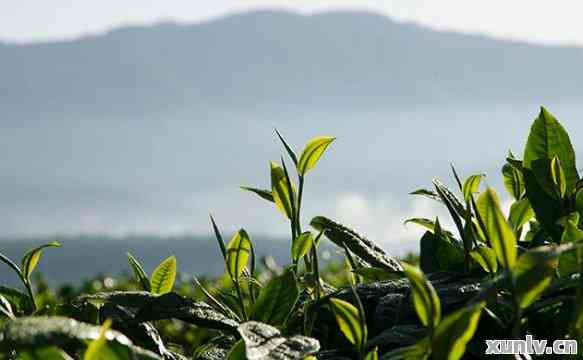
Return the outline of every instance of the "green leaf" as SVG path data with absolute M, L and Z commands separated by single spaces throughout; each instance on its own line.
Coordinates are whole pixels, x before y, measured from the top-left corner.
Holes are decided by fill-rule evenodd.
M 433 232 L 435 231 L 435 223 L 433 220 L 425 218 L 412 218 L 405 220 L 404 224 L 413 223 L 421 226 Z
M 559 159 L 555 156 L 551 161 L 550 167 L 551 171 L 551 177 L 554 184 L 557 189 L 558 189 L 560 197 L 563 198 L 566 192 L 566 185 L 567 187 L 565 175 Z
M 479 174 L 477 175 L 473 175 L 467 178 L 464 183 L 463 186 L 463 192 L 465 201 L 469 201 L 472 194 L 479 192 L 479 188 L 482 178 L 486 177 L 485 176 L 485 174 Z
M 381 360 L 425 360 L 429 358 L 430 354 L 430 343 L 428 338 L 424 338 L 420 340 L 420 341 L 413 345 L 398 348 L 382 355 Z
M 514 270 L 515 292 L 514 296 L 516 296 L 520 307 L 524 308 L 536 301 L 543 292 L 551 283 L 557 267 L 559 253 L 552 247 L 547 246 L 543 247 L 539 247 L 524 253 L 519 257 Z
M 534 216 L 534 212 L 527 197 L 514 202 L 511 206 L 509 216 L 509 221 L 512 227 L 515 232 L 530 221 Z
M 417 314 L 423 325 L 434 328 L 438 325 L 441 319 L 441 304 L 435 288 L 427 279 L 421 270 L 416 267 L 403 262 L 401 264 L 403 267 L 405 273 L 411 284 L 413 301 Z
M 151 290 L 154 294 L 165 294 L 171 292 L 174 285 L 175 280 L 177 272 L 177 264 L 175 256 L 170 256 L 163 261 L 156 267 L 151 276 L 150 282 Z
M 44 347 L 46 348 L 23 351 L 18 354 L 18 360 L 73 360 L 68 354 L 61 350 L 56 347 Z
M 366 279 L 372 281 L 379 281 L 386 280 L 395 279 L 396 275 L 394 272 L 387 271 L 386 269 L 374 267 L 360 267 L 360 268 L 352 270 L 354 274 L 361 276 Z
M 580 268 L 580 263 L 583 263 L 583 257 L 580 250 L 570 252 L 559 255 L 559 273 L 562 278 L 578 272 Z M 575 243 L 583 241 L 583 231 L 577 227 L 578 219 L 578 215 L 576 220 L 566 220 L 563 233 L 561 240 L 561 244 Z
M 432 354 L 435 359 L 454 360 L 459 360 L 464 355 L 467 343 L 472 339 L 476 330 L 484 303 L 479 303 L 469 307 L 465 307 L 450 314 L 443 319 L 437 327 L 432 342 Z
M 245 344 L 242 340 L 238 340 L 229 351 L 227 355 L 226 360 L 246 360 L 245 348 Z
M 290 219 L 293 217 L 293 206 L 292 202 L 295 201 L 295 190 L 292 184 L 292 191 L 290 193 L 285 174 L 283 168 L 273 161 L 270 162 L 271 170 L 271 177 L 272 195 L 277 208 L 281 211 L 283 215 Z
M 61 247 L 60 243 L 56 241 L 53 241 L 49 243 L 38 247 L 26 253 L 22 260 L 22 271 L 24 278 L 29 279 L 32 273 L 38 264 L 42 254 L 42 250 L 49 247 Z
M 528 169 L 532 169 L 532 165 L 534 161 L 542 159 L 552 159 L 556 157 L 559 159 L 564 171 L 567 192 L 571 192 L 574 188 L 579 178 L 576 167 L 575 153 L 571 144 L 568 134 L 556 118 L 542 106 L 539 115 L 532 125 L 524 153 L 523 166 Z
M 134 274 L 140 283 L 141 283 L 143 290 L 147 291 L 151 291 L 150 280 L 149 282 L 148 277 L 139 261 L 130 253 L 129 252 L 127 253 L 128 261 Z
M 281 326 L 286 323 L 287 318 L 293 309 L 299 297 L 299 290 L 297 284 L 296 278 L 293 271 L 287 270 L 283 275 L 273 278 L 261 291 L 259 296 L 251 310 L 251 319 L 275 326 Z
M 496 273 L 498 268 L 498 263 L 496 259 L 496 255 L 494 251 L 490 248 L 485 246 L 479 246 L 470 252 L 470 256 L 488 273 Z
M 301 155 L 297 165 L 298 173 L 303 177 L 308 171 L 314 167 L 327 148 L 335 139 L 335 137 L 325 136 L 320 136 L 312 139 L 307 143 Z
M 13 311 L 20 313 L 25 312 L 23 313 L 28 313 L 32 311 L 32 305 L 31 300 L 29 296 L 16 289 L 11 288 L 0 285 L 0 293 L 5 299 L 9 301 L 12 306 Z
M 252 246 L 251 241 L 247 233 L 244 229 L 240 229 L 233 237 L 230 241 L 227 247 L 227 258 L 226 260 L 227 270 L 232 279 L 237 282 L 248 263 L 251 252 L 251 248 Z
M 292 242 L 291 254 L 294 262 L 296 262 L 303 258 L 308 252 L 312 246 L 314 241 L 312 233 L 310 231 L 306 231 L 295 238 Z
M 464 259 L 463 249 L 452 242 L 455 240 L 444 235 L 444 232 L 437 232 L 437 230 L 435 235 L 430 232 L 426 232 L 422 237 L 420 241 L 420 255 L 419 260 L 421 269 L 426 273 L 430 273 L 438 271 L 454 271 L 463 265 Z
M 498 260 L 502 266 L 508 269 L 512 269 L 516 262 L 516 240 L 515 235 L 510 226 L 503 215 L 498 197 L 496 193 L 492 188 L 489 188 L 479 196 L 477 202 L 477 206 L 478 210 L 486 228 L 486 234 L 491 246 L 495 252 Z
M 329 300 L 340 330 L 349 341 L 356 346 L 361 346 L 367 337 L 367 331 L 366 327 L 363 328 L 359 312 L 355 306 L 348 302 L 340 299 L 333 298 Z
M 363 360 L 377 360 L 379 359 L 378 354 L 378 347 L 375 347 L 374 349 L 367 353 Z
M 274 202 L 274 198 L 271 190 L 261 189 L 250 187 L 245 186 L 241 186 L 240 188 L 246 191 L 248 191 L 254 193 L 260 197 L 270 202 Z
M 111 328 L 112 323 L 111 319 L 107 319 L 102 325 L 100 329 L 98 337 L 90 343 L 86 351 L 83 360 L 100 360 L 105 358 L 100 355 L 105 349 L 106 347 L 107 340 L 105 336 L 107 331 Z
M 510 164 L 505 164 L 502 169 L 503 179 L 504 185 L 507 191 L 515 200 L 519 200 L 524 192 L 525 188 L 524 178 L 521 171 L 514 166 Z

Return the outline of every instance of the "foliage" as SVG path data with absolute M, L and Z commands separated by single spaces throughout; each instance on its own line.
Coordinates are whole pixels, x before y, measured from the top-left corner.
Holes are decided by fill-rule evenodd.
M 542 339 L 575 339 L 583 349 L 583 185 L 576 168 L 575 153 L 565 129 L 550 112 L 543 108 L 532 126 L 521 161 L 510 152 L 502 168 L 502 179 L 511 203 L 508 215 L 495 189 L 483 186 L 485 175 L 478 173 L 463 179 L 452 165 L 455 191 L 438 179 L 432 180 L 433 189 L 420 189 L 411 193 L 441 203 L 450 214 L 454 229 L 445 229 L 438 218 L 413 218 L 405 221 L 426 229 L 420 240 L 420 258 L 395 259 L 374 242 L 350 228 L 324 216 L 316 216 L 304 227 L 302 213 L 304 186 L 336 138 L 323 135 L 309 140 L 299 156 L 278 130 L 276 134 L 289 161 L 270 162 L 268 189 L 250 186 L 242 187 L 277 209 L 289 225 L 289 265 L 258 264 L 252 235 L 240 228 L 226 244 L 216 220 L 211 216 L 211 225 L 225 265 L 225 275 L 215 280 L 193 278 L 193 282 L 181 273 L 173 255 L 162 261 L 149 276 L 138 259 L 128 253 L 130 276 L 113 279 L 92 279 L 78 288 L 64 287 L 56 291 L 47 287 L 35 269 L 45 248 L 60 246 L 56 241 L 27 252 L 19 265 L 0 253 L 0 260 L 17 274 L 25 291 L 0 286 L 0 359 L 235 359 L 329 359 L 333 358 L 378 359 L 440 359 L 483 358 L 486 339 L 524 338 L 526 334 Z M 318 247 L 325 237 L 345 255 L 344 263 L 322 263 Z

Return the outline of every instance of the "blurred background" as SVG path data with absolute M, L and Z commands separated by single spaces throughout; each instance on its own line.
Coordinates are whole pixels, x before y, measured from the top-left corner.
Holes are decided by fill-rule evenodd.
M 322 214 L 345 223 L 374 240 L 390 253 L 398 256 L 417 249 L 420 229 L 402 224 L 406 218 L 443 215 L 435 203 L 408 195 L 410 191 L 429 186 L 434 176 L 453 186 L 450 163 L 464 176 L 486 172 L 487 182 L 504 194 L 499 170 L 509 149 L 520 157 L 531 123 L 543 104 L 568 128 L 576 149 L 583 136 L 583 24 L 579 19 L 583 5 L 565 1 L 546 3 L 494 1 L 484 2 L 403 0 L 399 1 L 142 1 L 65 1 L 2 0 L 0 8 L 0 250 L 15 258 L 37 242 L 58 238 L 65 248 L 46 252 L 41 267 L 51 281 L 76 281 L 101 273 L 118 273 L 127 268 L 124 252 L 131 250 L 150 268 L 168 254 L 177 254 L 181 271 L 215 274 L 223 270 L 207 216 L 212 212 L 228 239 L 237 228 L 247 228 L 260 253 L 271 253 L 284 261 L 289 248 L 288 225 L 273 205 L 239 189 L 239 185 L 269 187 L 269 160 L 278 160 L 283 151 L 273 131 L 277 127 L 298 152 L 312 135 L 332 135 L 338 138 L 307 179 L 303 216 L 305 225 L 313 216 Z M 2 269 L 0 282 L 12 276 Z

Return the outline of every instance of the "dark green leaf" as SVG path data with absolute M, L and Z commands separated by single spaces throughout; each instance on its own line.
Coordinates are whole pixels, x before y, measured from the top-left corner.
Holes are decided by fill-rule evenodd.
M 139 261 L 130 253 L 128 252 L 127 254 L 128 260 L 134 274 L 142 286 L 143 290 L 147 291 L 151 291 L 150 280 L 149 282 L 148 277 Z
M 282 275 L 274 278 L 262 289 L 258 298 L 252 308 L 251 313 L 251 319 L 275 326 L 279 326 L 283 325 L 297 302 L 299 295 L 299 291 L 293 270 L 288 270 Z
M 271 190 L 260 189 L 251 187 L 241 186 L 241 189 L 254 193 L 260 197 L 270 202 L 274 202 L 274 198 L 272 193 Z
M 285 140 L 282 135 L 281 135 L 277 129 L 275 129 L 275 131 L 278 137 L 282 143 L 288 154 L 297 168 L 298 164 L 298 160 L 297 157 L 295 153 L 291 147 Z
M 532 125 L 526 146 L 524 155 L 523 166 L 527 169 L 532 169 L 532 165 L 534 161 L 542 159 L 551 159 L 555 157 L 559 159 L 564 171 L 567 191 L 570 192 L 574 189 L 579 177 L 576 167 L 575 154 L 568 135 L 566 131 L 553 115 L 548 112 L 543 106 L 539 114 Z
M 517 297 L 519 305 L 524 308 L 533 303 L 551 283 L 553 277 L 557 268 L 559 252 L 555 249 L 551 247 L 539 247 L 524 253 L 519 257 L 514 270 L 515 292 L 514 296 Z

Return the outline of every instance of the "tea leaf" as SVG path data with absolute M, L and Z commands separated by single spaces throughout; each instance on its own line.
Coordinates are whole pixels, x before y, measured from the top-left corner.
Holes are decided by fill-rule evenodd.
M 539 247 L 524 253 L 519 257 L 514 270 L 515 288 L 516 293 L 514 294 L 518 299 L 519 305 L 524 308 L 533 303 L 543 292 L 550 284 L 556 270 L 558 262 L 558 257 L 559 253 L 554 249 L 550 247 Z
M 240 325 L 238 330 L 245 344 L 246 356 L 248 360 L 301 360 L 305 357 L 315 353 L 320 349 L 319 341 L 309 337 L 298 335 L 287 337 L 282 336 L 278 329 L 269 325 L 254 321 L 250 321 Z
M 15 316 L 10 303 L 4 296 L 0 295 L 0 312 L 9 318 L 15 318 Z
M 271 167 L 271 182 L 273 199 L 277 207 L 282 213 L 285 216 L 290 220 L 293 216 L 293 206 L 292 201 L 295 201 L 295 190 L 293 186 L 290 194 L 285 173 L 282 167 L 273 161 L 270 163 Z
M 45 347 L 47 348 L 29 350 L 20 352 L 18 356 L 18 360 L 73 360 L 68 354 L 61 350 L 56 347 Z
M 227 355 L 226 360 L 246 360 L 245 348 L 245 344 L 243 340 L 238 340 L 233 346 L 230 350 Z
M 477 202 L 478 210 L 486 228 L 487 236 L 500 264 L 505 268 L 512 269 L 516 262 L 516 239 L 514 233 L 507 222 L 502 212 L 499 200 L 493 188 L 489 188 L 479 196 Z
M 435 331 L 432 342 L 432 353 L 435 359 L 459 360 L 464 355 L 467 343 L 471 340 L 475 333 L 484 303 L 479 303 L 469 307 L 463 308 L 452 313 L 447 316 L 440 322 Z
M 295 238 L 292 242 L 291 254 L 294 262 L 296 262 L 303 258 L 308 252 L 312 246 L 314 241 L 312 233 L 308 231 L 306 231 Z
M 427 279 L 421 270 L 409 264 L 402 262 L 401 264 L 407 277 L 410 281 L 413 301 L 417 314 L 423 325 L 433 328 L 438 325 L 441 319 L 441 304 L 435 288 Z
M 250 318 L 274 326 L 280 326 L 285 324 L 287 318 L 293 309 L 299 297 L 299 291 L 295 275 L 292 270 L 287 270 L 284 274 L 274 278 L 262 289 L 258 298 L 252 308 Z
M 413 223 L 421 226 L 433 232 L 435 231 L 435 223 L 433 220 L 424 218 L 412 218 L 405 220 L 404 224 Z
M 318 216 L 312 219 L 310 225 L 318 231 L 325 231 L 325 236 L 342 249 L 345 246 L 354 254 L 364 261 L 372 266 L 382 268 L 397 273 L 401 272 L 402 268 L 399 262 L 387 254 L 383 250 L 370 240 L 350 229 L 334 221 L 322 216 Z
M 177 272 L 177 265 L 175 256 L 170 256 L 159 264 L 152 273 L 150 283 L 151 291 L 156 294 L 164 294 L 172 291 L 174 284 Z
M 84 356 L 84 360 L 99 360 L 104 358 L 99 354 L 105 351 L 105 348 L 107 340 L 105 336 L 107 331 L 111 328 L 112 320 L 106 320 L 102 325 L 100 329 L 99 334 L 97 338 L 91 342 L 86 351 Z
M 297 167 L 298 163 L 298 161 L 297 157 L 295 153 L 282 136 L 276 128 L 275 131 L 279 139 L 282 143 L 288 154 L 292 160 L 295 166 Z
M 298 173 L 303 176 L 311 169 L 314 167 L 327 148 L 336 138 L 328 136 L 322 136 L 320 137 L 316 137 L 310 140 L 306 145 L 301 155 L 297 165 Z
M 24 278 L 29 279 L 32 273 L 38 264 L 42 254 L 42 250 L 49 247 L 61 247 L 60 243 L 56 241 L 53 241 L 49 243 L 38 247 L 26 253 L 22 260 L 22 271 Z
M 532 169 L 532 165 L 534 161 L 542 159 L 552 159 L 556 157 L 559 159 L 563 169 L 566 182 L 566 188 L 569 193 L 574 189 L 579 177 L 576 167 L 575 154 L 568 135 L 563 127 L 552 114 L 543 107 L 541 107 L 540 113 L 532 125 L 524 153 L 523 166 L 527 169 Z
M 393 279 L 396 277 L 395 273 L 386 270 L 382 268 L 370 267 L 362 267 L 354 270 L 353 269 L 353 273 L 363 277 L 366 279 L 374 281 L 379 281 Z
M 516 231 L 523 226 L 529 222 L 534 216 L 534 212 L 527 197 L 522 199 L 514 202 L 511 206 L 509 216 L 509 221 L 514 231 Z
M 132 254 L 128 252 L 127 254 L 128 260 L 134 274 L 140 283 L 141 283 L 143 290 L 147 291 L 151 291 L 150 281 L 148 279 L 147 275 L 144 270 L 142 266 L 139 262 Z
M 579 272 L 580 264 L 583 260 L 580 250 L 565 253 L 560 255 L 559 260 L 559 267 L 558 267 L 560 276 L 563 277 Z M 563 234 L 561 240 L 561 244 L 575 243 L 583 241 L 583 231 L 577 227 L 578 219 L 574 220 L 567 220 L 565 224 Z
M 550 166 L 551 172 L 551 177 L 554 184 L 558 190 L 561 198 L 565 197 L 566 189 L 566 185 L 567 187 L 565 175 L 559 159 L 556 156 L 552 158 Z
M 515 200 L 519 200 L 524 192 L 525 188 L 524 178 L 523 177 L 522 172 L 515 167 L 510 164 L 505 164 L 502 169 L 503 179 L 504 185 L 507 191 Z
M 481 266 L 483 270 L 489 273 L 496 273 L 498 268 L 498 264 L 495 252 L 491 248 L 484 246 L 479 246 L 470 252 L 470 256 Z
M 398 348 L 389 352 L 384 354 L 381 358 L 383 360 L 425 360 L 429 358 L 430 354 L 430 343 L 428 338 L 424 338 L 413 345 Z
M 366 355 L 364 358 L 364 360 L 379 360 L 378 352 L 378 348 L 376 346 L 373 350 L 366 354 Z
M 464 183 L 463 186 L 463 192 L 465 201 L 469 201 L 469 200 L 472 195 L 473 194 L 478 192 L 481 181 L 485 176 L 484 174 L 479 174 L 477 175 L 473 175 L 467 178 Z
M 274 198 L 271 190 L 260 189 L 251 187 L 243 186 L 241 186 L 241 189 L 254 193 L 260 197 L 270 202 L 274 202 Z
M 234 281 L 238 281 L 248 263 L 251 251 L 251 241 L 247 233 L 244 229 L 240 229 L 232 238 L 227 247 L 227 256 L 226 263 L 228 272 Z
M 361 320 L 359 311 L 355 306 L 348 302 L 343 300 L 333 298 L 329 300 L 340 330 L 349 341 L 356 346 L 360 346 L 367 337 L 367 329 L 361 325 Z

